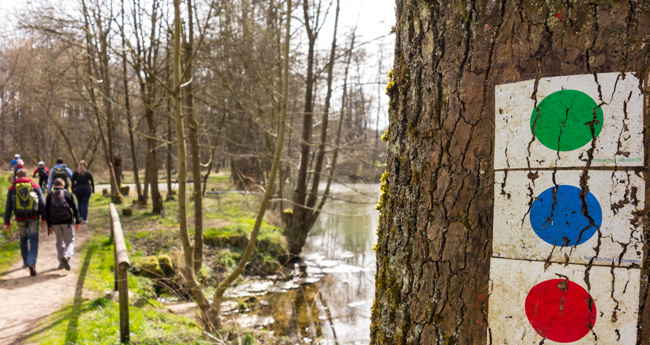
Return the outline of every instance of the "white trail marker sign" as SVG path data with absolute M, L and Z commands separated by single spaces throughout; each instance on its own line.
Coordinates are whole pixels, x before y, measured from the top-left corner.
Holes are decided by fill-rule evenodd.
M 493 344 L 587 344 L 592 345 L 635 344 L 639 302 L 640 270 L 644 237 L 638 214 L 645 206 L 645 184 L 642 171 L 638 167 L 643 167 L 643 100 L 638 79 L 631 74 L 606 73 L 602 74 L 553 77 L 496 86 L 495 92 L 495 181 L 493 251 L 490 267 L 490 299 L 488 315 L 489 333 Z

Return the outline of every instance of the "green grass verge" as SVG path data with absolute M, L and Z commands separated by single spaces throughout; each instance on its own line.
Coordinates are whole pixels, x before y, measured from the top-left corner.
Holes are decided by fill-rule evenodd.
M 49 327 L 28 340 L 43 345 L 76 344 L 118 344 L 120 335 L 119 330 L 119 307 L 116 303 L 104 298 L 99 298 L 92 300 L 77 300 L 72 304 L 61 309 L 51 317 L 51 323 Z M 129 312 L 131 344 L 207 344 L 200 327 L 197 323 L 188 318 L 154 310 L 131 306 Z
M 6 272 L 10 268 L 12 264 L 19 260 L 20 256 L 20 245 L 17 234 L 15 231 L 13 238 L 7 233 L 3 229 L 0 235 L 0 272 Z M 0 215 L 4 219 L 7 192 L 12 183 L 8 181 L 12 177 L 12 173 L 0 173 Z M 14 228 L 15 230 L 15 221 L 12 221 Z
M 28 340 L 40 344 L 118 344 L 119 334 L 119 308 L 116 302 L 103 297 L 93 299 L 81 298 L 81 290 L 86 294 L 103 296 L 113 288 L 113 250 L 111 240 L 104 235 L 98 235 L 84 244 L 80 255 L 82 262 L 77 283 L 74 302 L 55 313 L 46 324 L 46 328 Z M 141 277 L 136 277 L 129 273 L 129 287 L 131 292 L 130 323 L 131 343 L 136 344 L 206 344 L 200 326 L 192 319 L 167 313 L 159 309 L 160 305 L 156 300 L 151 280 Z

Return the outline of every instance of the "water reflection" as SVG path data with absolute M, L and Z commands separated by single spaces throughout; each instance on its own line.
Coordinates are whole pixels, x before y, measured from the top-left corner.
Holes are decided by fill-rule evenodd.
M 320 278 L 315 284 L 303 284 L 297 289 L 274 293 L 261 298 L 266 306 L 254 312 L 259 318 L 275 321 L 265 327 L 275 334 L 288 336 L 292 339 L 321 344 L 367 344 L 370 340 L 370 310 L 374 296 L 375 254 L 372 247 L 376 241 L 377 213 L 375 206 L 380 185 L 358 184 L 347 187 L 338 184 L 332 189 L 334 199 L 329 201 L 311 232 L 303 249 L 302 255 L 308 265 L 307 272 L 310 278 Z

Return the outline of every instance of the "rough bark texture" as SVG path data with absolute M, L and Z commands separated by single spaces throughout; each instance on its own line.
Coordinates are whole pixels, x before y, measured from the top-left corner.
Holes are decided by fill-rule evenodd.
M 625 71 L 638 73 L 639 79 L 646 80 L 650 48 L 646 43 L 650 29 L 650 9 L 647 1 L 452 1 L 396 0 L 396 46 L 393 73 L 387 89 L 390 99 L 390 125 L 385 139 L 388 147 L 387 172 L 382 180 L 382 194 L 378 207 L 381 212 L 377 248 L 376 297 L 372 315 L 372 344 L 489 344 L 486 327 L 489 260 L 492 244 L 493 195 L 494 85 L 552 76 Z M 647 268 L 642 277 L 639 344 L 649 344 L 650 318 Z

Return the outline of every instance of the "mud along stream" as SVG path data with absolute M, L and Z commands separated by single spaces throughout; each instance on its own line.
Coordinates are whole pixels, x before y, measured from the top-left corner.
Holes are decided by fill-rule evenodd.
M 305 275 L 295 274 L 293 279 L 287 280 L 252 279 L 229 292 L 232 318 L 242 325 L 267 329 L 277 335 L 283 335 L 305 343 L 332 344 L 367 344 L 370 340 L 370 310 L 374 296 L 375 254 L 372 248 L 376 241 L 377 215 L 375 208 L 380 186 L 376 184 L 332 185 L 332 199 L 328 201 L 323 212 L 310 233 L 301 255 L 307 265 Z M 255 302 L 241 313 L 241 301 L 238 309 L 236 299 L 240 301 L 247 296 Z

